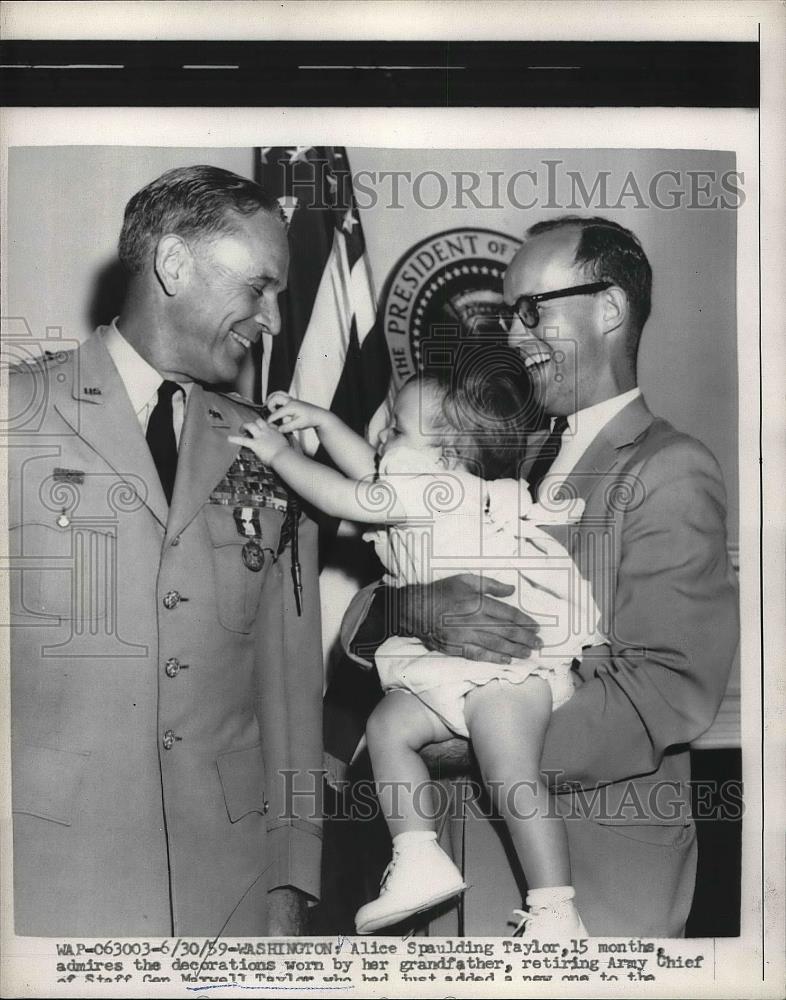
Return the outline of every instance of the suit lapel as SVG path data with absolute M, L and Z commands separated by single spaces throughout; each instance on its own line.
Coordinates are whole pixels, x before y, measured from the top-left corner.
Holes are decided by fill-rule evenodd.
M 228 435 L 239 433 L 240 420 L 234 409 L 226 398 L 194 385 L 189 397 L 180 444 L 177 474 L 167 528 L 167 538 L 181 533 L 199 511 L 231 465 L 238 452 L 238 447 L 227 440 Z
M 601 612 L 601 631 L 607 632 L 613 617 L 617 567 L 620 556 L 617 515 L 623 508 L 621 504 L 626 493 L 624 480 L 620 480 L 619 474 L 629 460 L 631 447 L 651 425 L 653 417 L 639 396 L 622 409 L 598 434 L 565 481 L 565 489 L 584 500 L 586 505 L 582 519 L 575 528 L 567 530 L 559 540 L 566 545 L 583 576 L 590 580 L 595 599 Z
M 608 484 L 610 474 L 626 460 L 626 447 L 636 441 L 652 423 L 653 417 L 641 397 L 637 397 L 625 406 L 600 432 L 591 443 L 565 480 L 565 486 L 572 494 L 582 498 L 587 503 L 601 484 Z
M 84 442 L 96 452 L 135 492 L 163 527 L 167 521 L 168 507 L 150 451 L 123 383 L 99 334 L 95 334 L 79 348 L 72 394 L 57 400 L 54 405 L 60 415 Z

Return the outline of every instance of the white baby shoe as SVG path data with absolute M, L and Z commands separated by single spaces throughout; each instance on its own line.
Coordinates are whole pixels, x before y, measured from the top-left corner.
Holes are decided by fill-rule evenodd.
M 543 941 L 561 941 L 590 937 L 580 917 L 573 900 L 574 892 L 571 887 L 566 887 L 566 891 L 555 898 L 551 896 L 551 891 L 547 889 L 532 891 L 526 898 L 527 911 L 513 910 L 514 916 L 520 920 L 512 936 Z
M 459 869 L 436 842 L 436 834 L 425 834 L 422 839 L 400 843 L 401 837 L 408 838 L 407 833 L 394 838 L 393 856 L 383 875 L 379 897 L 360 908 L 355 919 L 357 934 L 370 934 L 382 928 L 399 922 L 417 913 L 447 900 L 463 891 L 466 887 Z

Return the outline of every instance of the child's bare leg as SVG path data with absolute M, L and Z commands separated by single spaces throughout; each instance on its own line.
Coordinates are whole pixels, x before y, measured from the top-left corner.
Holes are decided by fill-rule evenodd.
M 565 822 L 555 813 L 548 790 L 540 775 L 540 762 L 545 734 L 552 711 L 551 690 L 543 679 L 532 675 L 519 685 L 496 680 L 471 692 L 466 699 L 465 715 L 474 750 L 496 809 L 505 820 L 530 888 L 568 886 L 572 883 Z
M 465 889 L 462 873 L 436 842 L 434 803 L 427 769 L 418 752 L 426 743 L 443 741 L 452 735 L 439 718 L 415 696 L 402 690 L 388 693 L 372 714 L 365 730 L 380 802 L 393 840 L 393 858 L 383 877 L 379 897 L 362 906 L 356 915 L 356 929 L 359 934 L 367 934 L 409 918 L 414 914 L 449 899 Z
M 392 837 L 407 831 L 431 831 L 435 829 L 435 807 L 427 767 L 418 753 L 426 744 L 443 742 L 455 735 L 416 696 L 407 692 L 394 690 L 387 693 L 371 714 L 366 727 L 366 735 L 379 801 Z

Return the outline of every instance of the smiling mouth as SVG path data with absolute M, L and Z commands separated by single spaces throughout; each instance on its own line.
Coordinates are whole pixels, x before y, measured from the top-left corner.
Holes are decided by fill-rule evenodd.
M 233 329 L 230 332 L 232 337 L 242 346 L 244 350 L 248 350 L 252 345 L 252 341 L 246 337 L 242 335 Z
M 551 361 L 551 355 L 546 352 L 529 353 L 525 356 L 524 361 L 525 368 L 529 371 L 539 368 L 541 368 Z

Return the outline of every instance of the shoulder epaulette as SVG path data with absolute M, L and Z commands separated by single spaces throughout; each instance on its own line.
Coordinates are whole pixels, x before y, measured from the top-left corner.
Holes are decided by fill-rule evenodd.
M 28 374 L 40 371 L 43 367 L 47 367 L 51 365 L 61 365 L 67 363 L 73 355 L 73 351 L 47 351 L 13 363 L 8 365 L 9 375 L 18 374 Z
M 216 395 L 226 398 L 233 402 L 261 412 L 267 409 L 265 403 L 256 402 L 249 398 L 237 392 L 224 392 L 216 391 Z

